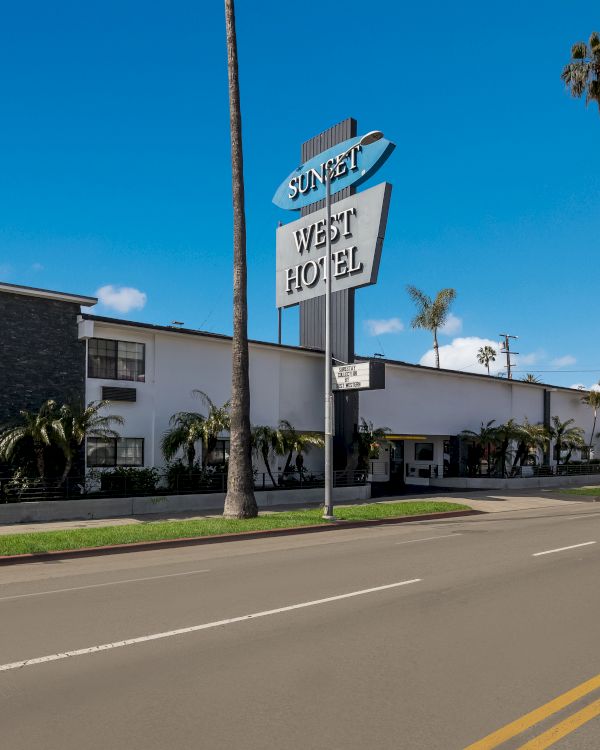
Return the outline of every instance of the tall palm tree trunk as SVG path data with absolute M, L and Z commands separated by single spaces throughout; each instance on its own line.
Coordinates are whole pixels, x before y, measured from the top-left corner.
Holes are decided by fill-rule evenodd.
M 588 460 L 592 459 L 591 458 L 591 453 L 593 446 L 593 442 L 596 428 L 597 416 L 597 410 L 598 409 L 594 408 L 594 415 L 592 431 L 591 433 L 589 447 L 590 455 L 589 453 Z
M 439 370 L 440 367 L 439 348 L 437 337 L 437 329 L 433 328 L 434 343 L 434 347 L 436 366 Z
M 234 235 L 233 291 L 232 382 L 230 445 L 230 453 L 227 492 L 224 508 L 224 516 L 239 518 L 255 517 L 258 513 L 254 492 L 251 453 L 249 365 L 247 330 L 247 286 L 246 247 L 241 112 L 240 105 L 234 0 L 225 0 L 225 10 L 228 64 L 230 115 Z

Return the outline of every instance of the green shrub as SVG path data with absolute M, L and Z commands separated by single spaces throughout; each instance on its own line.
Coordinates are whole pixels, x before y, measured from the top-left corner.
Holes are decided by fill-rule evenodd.
M 101 473 L 101 490 L 109 492 L 119 492 L 146 493 L 150 494 L 155 492 L 160 478 L 160 472 L 155 468 L 118 467 L 108 472 Z

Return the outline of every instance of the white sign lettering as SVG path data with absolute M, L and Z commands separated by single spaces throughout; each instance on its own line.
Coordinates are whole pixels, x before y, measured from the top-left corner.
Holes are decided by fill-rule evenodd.
M 369 285 L 376 283 L 391 193 L 391 185 L 383 183 L 370 189 L 335 203 L 333 207 L 329 229 L 331 241 L 332 291 Z M 283 226 L 277 229 L 277 307 L 285 307 L 325 294 L 326 268 L 327 221 L 324 209 Z

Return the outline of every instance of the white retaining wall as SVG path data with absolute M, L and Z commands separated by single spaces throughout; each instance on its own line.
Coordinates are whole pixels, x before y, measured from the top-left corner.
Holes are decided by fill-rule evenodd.
M 226 493 L 213 493 L 211 494 L 198 494 L 142 497 L 85 499 L 66 501 L 44 501 L 1 504 L 0 509 L 0 524 L 9 524 L 65 520 L 96 519 L 135 516 L 158 513 L 173 513 L 212 510 L 216 512 L 222 511 Z M 323 488 L 305 488 L 307 489 L 260 491 L 255 496 L 260 509 L 276 505 L 299 505 L 323 502 Z M 362 486 L 333 488 L 334 501 L 339 502 L 361 500 L 369 500 L 371 492 L 370 484 Z
M 511 478 L 463 477 L 433 478 L 429 480 L 429 486 L 433 488 L 437 487 L 447 489 L 485 490 L 506 489 L 510 490 L 550 488 L 559 489 L 569 487 L 593 486 L 598 485 L 600 494 L 600 475 L 584 475 L 578 476 Z

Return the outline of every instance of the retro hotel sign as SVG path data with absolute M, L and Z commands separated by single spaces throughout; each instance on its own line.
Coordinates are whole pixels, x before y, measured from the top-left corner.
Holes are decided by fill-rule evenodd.
M 332 257 L 332 292 L 376 284 L 390 201 L 391 184 L 382 183 L 371 188 L 334 203 L 332 207 L 330 232 Z M 327 227 L 325 208 L 277 228 L 276 255 L 276 307 L 287 307 L 325 294 Z M 384 138 L 363 147 L 356 138 L 341 143 L 308 161 L 289 176 L 277 191 L 273 200 L 279 207 L 296 210 L 324 198 L 326 170 L 332 167 L 340 154 L 348 151 L 346 158 L 341 161 L 332 178 L 332 192 L 361 184 L 372 175 L 387 158 L 395 146 Z

